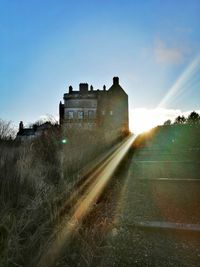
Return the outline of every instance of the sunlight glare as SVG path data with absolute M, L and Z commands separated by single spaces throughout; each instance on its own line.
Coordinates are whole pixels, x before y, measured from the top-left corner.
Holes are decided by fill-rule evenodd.
M 132 134 L 111 156 L 107 158 L 103 170 L 100 166 L 96 171 L 97 175 L 95 180 L 91 184 L 84 194 L 78 199 L 77 203 L 74 207 L 73 211 L 70 217 L 66 218 L 66 222 L 61 226 L 60 225 L 60 230 L 56 229 L 56 235 L 55 239 L 47 248 L 43 255 L 42 255 L 37 267 L 47 267 L 54 266 L 56 259 L 58 258 L 64 247 L 70 240 L 71 235 L 75 233 L 75 232 L 81 224 L 83 219 L 89 212 L 92 207 L 96 202 L 96 201 L 102 193 L 109 181 L 113 174 L 128 151 L 132 144 L 135 138 Z
M 140 108 L 136 108 L 130 113 L 132 113 L 130 117 L 130 128 L 134 133 L 135 134 L 139 134 L 143 132 L 149 131 L 152 128 L 162 123 L 163 123 L 164 118 L 162 116 L 163 112 L 159 109 L 152 109 Z

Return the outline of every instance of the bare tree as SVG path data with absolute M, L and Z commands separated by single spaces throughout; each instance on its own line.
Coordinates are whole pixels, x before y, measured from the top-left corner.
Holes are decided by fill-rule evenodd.
M 31 127 L 37 127 L 42 125 L 46 123 L 48 123 L 52 125 L 53 127 L 53 125 L 57 125 L 58 123 L 58 122 L 54 116 L 49 114 L 48 114 L 42 118 L 38 120 L 33 123 L 31 123 L 30 122 L 29 127 L 33 128 Z
M 1 119 L 0 120 L 0 140 L 6 140 L 14 138 L 15 131 L 14 130 L 12 126 L 11 125 L 11 121 L 5 121 Z

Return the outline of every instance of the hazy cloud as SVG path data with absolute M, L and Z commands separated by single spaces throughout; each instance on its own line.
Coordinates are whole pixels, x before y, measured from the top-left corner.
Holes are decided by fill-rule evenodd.
M 182 63 L 183 59 L 183 52 L 181 48 L 173 47 L 168 47 L 162 40 L 158 39 L 157 39 L 155 43 L 154 53 L 155 55 L 155 59 L 157 63 L 164 64 L 177 64 Z

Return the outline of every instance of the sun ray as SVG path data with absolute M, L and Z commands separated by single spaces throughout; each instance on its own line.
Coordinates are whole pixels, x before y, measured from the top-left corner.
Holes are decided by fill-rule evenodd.
M 158 106 L 159 108 L 163 107 L 167 107 L 165 106 L 170 103 L 171 100 L 179 94 L 179 95 L 183 93 L 183 91 L 187 90 L 192 86 L 190 85 L 199 81 L 197 81 L 195 82 L 200 66 L 200 54 L 198 54 L 195 58 L 184 71 L 180 76 L 161 101 Z

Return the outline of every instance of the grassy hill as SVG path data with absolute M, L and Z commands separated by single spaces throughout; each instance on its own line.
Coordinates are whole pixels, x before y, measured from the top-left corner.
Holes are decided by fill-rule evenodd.
M 138 136 L 135 142 L 135 147 L 155 148 L 159 148 L 171 150 L 180 149 L 196 150 L 200 149 L 200 125 L 192 125 L 185 124 L 181 125 L 173 125 L 159 126 L 155 128 L 153 128 L 150 132 L 144 133 Z

